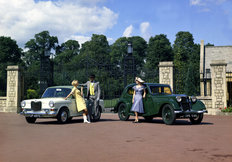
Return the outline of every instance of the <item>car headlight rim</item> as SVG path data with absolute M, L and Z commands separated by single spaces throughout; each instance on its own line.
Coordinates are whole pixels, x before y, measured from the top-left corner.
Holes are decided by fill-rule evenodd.
M 21 105 L 22 108 L 26 106 L 26 102 L 24 100 L 23 102 L 22 100 Z
M 54 105 L 54 101 L 49 101 L 49 105 L 50 107 L 54 107 L 55 103 Z
M 181 96 L 176 96 L 177 103 L 178 101 L 180 103 L 182 100 Z
M 191 96 L 191 100 L 194 104 L 195 102 L 196 104 L 197 100 L 196 96 Z

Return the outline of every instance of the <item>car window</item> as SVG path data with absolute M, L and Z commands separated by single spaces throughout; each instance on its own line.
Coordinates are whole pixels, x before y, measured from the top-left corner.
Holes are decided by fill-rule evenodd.
M 161 87 L 157 86 L 150 86 L 151 93 L 154 94 L 161 93 Z
M 134 91 L 133 87 L 129 87 L 127 91 L 127 94 L 132 95 L 133 95 Z
M 58 97 L 66 97 L 71 91 L 71 89 L 67 88 L 50 88 L 46 89 L 46 90 L 42 96 L 42 98 Z
M 164 93 L 168 94 L 172 94 L 170 87 L 163 87 L 164 89 Z
M 158 94 L 162 93 L 167 94 L 172 94 L 170 87 L 160 86 L 150 86 L 151 93 L 154 94 Z

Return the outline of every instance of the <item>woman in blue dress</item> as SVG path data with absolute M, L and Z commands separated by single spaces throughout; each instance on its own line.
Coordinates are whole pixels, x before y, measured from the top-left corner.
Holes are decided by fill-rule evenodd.
M 133 87 L 134 90 L 132 102 L 133 104 L 131 110 L 135 112 L 135 119 L 134 123 L 138 123 L 139 122 L 138 117 L 138 113 L 144 113 L 143 105 L 143 101 L 142 99 L 146 97 L 146 94 L 145 87 L 141 84 L 145 82 L 140 78 L 137 77 L 135 78 L 136 86 Z

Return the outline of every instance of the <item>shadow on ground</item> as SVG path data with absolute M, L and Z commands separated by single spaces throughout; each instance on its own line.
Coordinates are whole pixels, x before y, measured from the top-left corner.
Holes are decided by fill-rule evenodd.
M 207 122 L 201 122 L 201 124 L 193 124 L 187 119 L 177 119 L 173 125 L 181 126 L 190 125 L 214 125 L 213 123 Z M 155 118 L 151 121 L 147 121 L 143 119 L 140 119 L 139 122 L 140 123 L 157 124 L 165 124 L 162 119 L 155 119 Z M 135 120 L 133 119 L 129 119 L 128 122 L 132 122 Z

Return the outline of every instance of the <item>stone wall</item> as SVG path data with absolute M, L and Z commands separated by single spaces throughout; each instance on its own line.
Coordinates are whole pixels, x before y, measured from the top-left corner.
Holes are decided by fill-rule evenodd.
M 19 106 L 21 98 L 21 72 L 19 66 L 8 66 L 7 69 L 7 98 L 6 111 L 9 112 L 19 112 Z
M 5 97 L 0 97 L 0 112 L 19 112 L 19 108 L 20 104 L 22 91 L 21 92 L 22 87 L 21 80 L 22 76 L 21 75 L 21 69 L 18 67 L 20 66 L 8 66 L 6 70 L 7 70 L 7 96 Z
M 208 110 L 210 114 L 215 115 L 219 113 L 221 108 L 227 107 L 226 92 L 227 94 L 226 69 L 226 65 L 227 65 L 224 60 L 218 60 L 216 61 L 212 61 L 212 63 L 210 64 L 212 72 L 212 109 L 210 109 Z
M 173 77 L 174 79 L 173 74 L 173 62 L 160 62 L 159 65 L 159 83 L 162 84 L 166 84 L 170 85 L 173 90 Z
M 4 112 L 6 108 L 6 102 L 7 98 L 5 97 L 0 97 L 0 112 Z
M 210 65 L 213 60 L 219 60 L 217 59 L 224 60 L 227 65 L 227 69 L 228 71 L 232 71 L 232 46 L 205 46 L 205 69 L 210 69 Z

